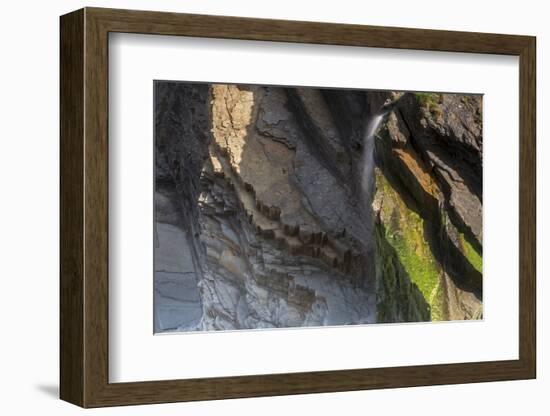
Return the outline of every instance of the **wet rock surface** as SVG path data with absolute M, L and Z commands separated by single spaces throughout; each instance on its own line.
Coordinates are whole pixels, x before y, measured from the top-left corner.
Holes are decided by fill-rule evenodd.
M 481 208 L 481 176 L 476 177 L 477 162 L 481 166 L 481 126 L 475 100 L 466 102 L 459 112 L 457 101 L 438 100 L 440 110 L 425 110 L 425 104 L 415 95 L 341 90 L 156 82 L 155 87 L 155 236 L 155 331 L 226 330 L 474 318 L 481 315 L 481 275 L 468 258 L 481 251 L 481 219 L 476 210 Z M 373 127 L 372 118 L 381 112 L 380 124 Z M 455 116 L 442 116 L 447 110 Z
M 482 311 L 482 273 L 481 258 L 482 236 L 482 125 L 481 119 L 482 97 L 470 95 L 434 94 L 415 94 L 407 93 L 398 97 L 386 115 L 386 121 L 379 131 L 375 142 L 379 181 L 374 203 L 377 207 L 379 224 L 384 227 L 384 236 L 394 241 L 410 277 L 415 280 L 430 308 L 430 319 L 448 320 L 480 318 Z M 390 304 L 394 302 L 390 292 L 385 302 Z M 389 207 L 383 201 L 393 201 Z M 416 253 L 409 249 L 416 246 Z M 394 320 L 391 315 L 386 319 Z

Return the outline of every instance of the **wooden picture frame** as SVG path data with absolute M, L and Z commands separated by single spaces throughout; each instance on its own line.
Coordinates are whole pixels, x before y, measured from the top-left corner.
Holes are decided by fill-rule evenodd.
M 60 107 L 61 158 L 60 327 L 60 395 L 62 399 L 83 407 L 93 407 L 342 391 L 536 378 L 536 285 L 535 265 L 536 242 L 535 113 L 536 109 L 535 68 L 535 37 L 523 36 L 335 24 L 93 8 L 85 8 L 63 16 L 60 21 L 61 39 L 61 76 Z M 520 197 L 519 340 L 519 359 L 515 360 L 298 373 L 123 383 L 109 383 L 108 374 L 108 53 L 108 35 L 114 32 L 287 42 L 511 55 L 519 56 L 520 74 L 519 112 L 520 116 Z

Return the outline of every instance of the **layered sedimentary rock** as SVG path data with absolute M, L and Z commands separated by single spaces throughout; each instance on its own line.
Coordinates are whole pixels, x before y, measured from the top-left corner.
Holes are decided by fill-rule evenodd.
M 171 152 L 157 148 L 158 154 L 173 155 L 184 159 L 175 164 L 178 174 L 184 166 L 196 167 L 197 153 L 203 152 L 200 171 L 185 169 L 186 178 L 173 176 L 174 187 L 180 191 L 179 199 L 195 201 L 197 213 L 189 210 L 183 230 L 198 230 L 186 233 L 197 263 L 196 278 L 203 314 L 195 329 L 227 329 L 371 323 L 376 321 L 376 298 L 374 292 L 374 274 L 365 272 L 372 264 L 372 224 L 363 216 L 368 207 L 361 203 L 356 184 L 349 180 L 354 162 L 347 153 L 321 93 L 314 90 L 289 90 L 274 88 L 214 85 L 209 89 L 208 98 L 191 92 L 197 86 L 173 85 L 181 90 L 164 101 L 165 105 L 180 96 L 200 115 L 205 110 L 210 121 L 207 138 L 189 134 L 172 135 L 172 128 L 165 128 L 166 134 L 157 133 L 157 145 L 172 143 L 180 147 Z M 174 131 L 189 120 L 174 115 L 165 119 L 164 124 L 173 125 Z M 159 330 L 190 328 L 184 323 L 176 325 L 171 324 Z M 175 165 L 171 160 L 164 160 L 164 166 Z M 187 165 L 185 157 L 192 158 Z
M 232 329 L 330 325 L 446 319 L 467 319 L 480 316 L 481 306 L 481 168 L 481 129 L 479 97 L 459 103 L 454 96 L 428 101 L 421 95 L 374 92 L 229 85 L 215 85 L 160 82 L 155 84 L 155 165 L 156 179 L 155 331 Z
M 482 230 L 481 226 L 482 152 L 481 96 L 442 94 L 408 94 L 396 95 L 375 140 L 378 167 L 376 172 L 377 190 L 373 203 L 376 211 L 379 247 L 380 252 L 394 251 L 399 262 L 385 261 L 386 255 L 378 255 L 379 309 L 379 321 L 418 320 L 420 316 L 433 320 L 464 319 L 480 318 L 482 311 L 482 271 L 481 262 Z M 410 306 L 410 299 L 418 298 L 419 291 L 426 303 Z
M 202 277 L 202 265 L 204 261 L 204 251 L 198 241 L 201 230 L 199 219 L 200 213 L 197 201 L 201 192 L 200 178 L 205 160 L 208 155 L 208 144 L 210 140 L 210 113 L 207 105 L 210 94 L 208 85 L 201 84 L 191 85 L 155 82 L 155 264 L 154 294 L 155 316 L 155 332 L 179 328 L 184 329 L 195 328 L 202 318 L 203 310 L 198 284 Z

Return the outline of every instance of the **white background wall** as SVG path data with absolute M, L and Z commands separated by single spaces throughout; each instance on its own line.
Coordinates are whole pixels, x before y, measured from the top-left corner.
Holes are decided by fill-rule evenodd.
M 219 1 L 210 0 L 176 1 L 161 0 L 89 1 L 52 0 L 45 2 L 4 2 L 0 18 L 1 41 L 0 84 L 0 181 L 3 198 L 0 204 L 0 328 L 0 411 L 4 414 L 45 414 L 66 415 L 77 414 L 83 410 L 57 400 L 58 380 L 58 119 L 59 58 L 58 16 L 83 6 L 96 6 L 320 21 L 536 35 L 538 43 L 538 221 L 538 313 L 539 349 L 538 380 L 404 389 L 161 405 L 87 411 L 88 414 L 198 415 L 219 414 L 259 414 L 272 415 L 304 413 L 321 415 L 344 414 L 396 414 L 449 415 L 515 414 L 546 415 L 550 412 L 550 363 L 545 354 L 549 333 L 547 322 L 549 310 L 542 302 L 550 299 L 550 285 L 544 283 L 544 275 L 548 273 L 548 261 L 542 257 L 550 234 L 549 221 L 543 221 L 542 212 L 550 208 L 548 193 L 542 191 L 550 172 L 542 164 L 550 162 L 550 147 L 543 139 L 544 103 L 550 102 L 550 86 L 544 65 L 550 54 L 550 30 L 545 2 L 535 0 L 486 2 L 463 0 L 459 2 L 394 0 L 369 4 L 358 0 L 316 1 L 280 0 L 270 2 L 237 0 Z

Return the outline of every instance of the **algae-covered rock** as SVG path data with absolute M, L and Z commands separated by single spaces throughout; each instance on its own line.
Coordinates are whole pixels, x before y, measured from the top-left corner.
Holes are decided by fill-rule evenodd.
M 155 87 L 155 331 L 224 330 L 398 322 L 419 322 L 482 317 L 482 168 L 481 96 L 243 85 L 156 82 Z
M 389 182 L 381 171 L 376 169 L 376 195 L 373 203 L 377 217 L 376 226 L 377 254 L 377 278 L 378 322 L 408 322 L 444 320 L 448 317 L 445 312 L 445 300 L 442 289 L 441 269 L 433 255 L 425 235 L 424 219 L 408 207 L 403 199 Z
M 481 316 L 482 302 L 481 205 L 478 195 L 481 191 L 481 174 L 477 175 L 481 165 L 480 98 L 448 97 L 448 94 L 404 94 L 393 104 L 376 136 L 375 153 L 378 168 L 374 204 L 379 226 L 384 232 L 378 234 L 378 248 L 383 247 L 379 238 L 384 236 L 411 282 L 415 283 L 430 308 L 430 320 L 471 319 Z M 377 281 L 397 279 L 390 273 L 377 272 Z M 381 305 L 395 302 L 395 297 L 379 295 Z M 387 256 L 387 250 L 382 250 L 378 255 Z M 403 272 L 397 274 L 403 281 Z

